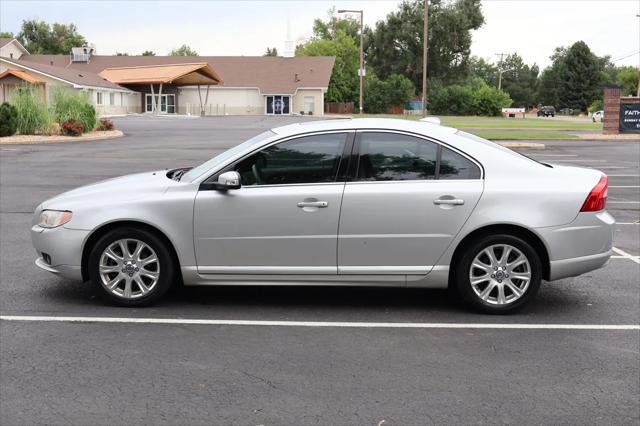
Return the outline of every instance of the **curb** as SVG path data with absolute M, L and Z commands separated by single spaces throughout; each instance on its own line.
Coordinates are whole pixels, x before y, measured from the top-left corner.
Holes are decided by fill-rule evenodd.
M 123 132 L 119 130 L 113 130 L 113 131 L 89 133 L 79 137 L 69 136 L 34 136 L 28 139 L 17 139 L 23 136 L 13 136 L 0 138 L 0 145 L 18 145 L 41 144 L 77 142 L 84 142 L 100 140 L 116 139 L 124 136 Z
M 496 143 L 504 147 L 509 148 L 518 148 L 539 149 L 545 149 L 545 144 L 541 143 L 528 142 L 510 141 L 493 141 Z

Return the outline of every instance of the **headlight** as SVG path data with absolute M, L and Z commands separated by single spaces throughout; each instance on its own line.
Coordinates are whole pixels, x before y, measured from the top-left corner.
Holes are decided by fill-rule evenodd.
M 71 211 L 44 210 L 40 214 L 38 226 L 45 228 L 54 228 L 65 224 L 70 221 L 73 215 Z

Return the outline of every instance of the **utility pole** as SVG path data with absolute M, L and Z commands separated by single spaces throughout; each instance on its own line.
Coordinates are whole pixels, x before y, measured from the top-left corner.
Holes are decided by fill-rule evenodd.
M 359 78 L 359 113 L 363 115 L 363 107 L 364 103 L 363 96 L 363 81 L 365 72 L 364 69 L 364 60 L 363 43 L 364 39 L 363 34 L 363 10 L 346 10 L 342 9 L 337 11 L 337 13 L 360 13 L 360 53 Z
M 428 113 L 427 102 L 427 68 L 428 46 L 428 0 L 424 0 L 424 18 L 423 41 L 423 65 L 422 88 L 422 103 L 423 109 L 422 113 L 423 117 L 426 117 Z
M 498 89 L 501 90 L 501 86 L 503 70 L 503 57 L 508 54 L 506 53 L 496 53 L 496 56 L 500 56 L 500 60 L 498 64 L 499 72 L 499 78 L 498 85 Z

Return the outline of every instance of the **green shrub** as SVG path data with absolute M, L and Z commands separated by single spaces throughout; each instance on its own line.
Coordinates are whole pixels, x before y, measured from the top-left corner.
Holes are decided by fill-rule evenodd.
M 12 105 L 6 102 L 5 102 L 0 105 L 0 137 L 10 136 L 16 133 L 17 129 L 17 112 L 16 108 Z
M 604 110 L 604 106 L 603 101 L 602 99 L 598 99 L 594 101 L 593 101 L 589 107 L 588 108 L 588 112 L 593 113 L 597 111 Z
M 415 92 L 412 81 L 402 75 L 394 74 L 390 75 L 386 80 L 379 80 L 375 75 L 371 74 L 367 79 L 364 94 L 365 99 L 364 104 L 367 113 L 380 113 L 385 112 L 391 107 L 398 106 L 402 106 L 415 96 Z
M 97 121 L 97 114 L 94 107 L 90 102 L 88 93 L 70 90 L 62 86 L 56 86 L 53 90 L 53 101 L 52 108 L 55 121 L 61 124 L 71 119 L 78 121 L 82 124 L 85 132 L 90 132 L 95 128 Z
M 44 92 L 39 88 L 28 85 L 21 85 L 16 91 L 12 102 L 17 112 L 17 129 L 22 134 L 50 134 L 53 122 L 53 118 L 44 100 Z
M 502 91 L 488 85 L 480 79 L 475 79 L 471 83 L 464 85 L 453 85 L 445 87 L 440 87 L 432 91 L 430 101 L 431 113 L 442 115 L 466 115 L 495 116 L 500 115 L 502 108 L 509 107 L 512 101 L 508 94 Z

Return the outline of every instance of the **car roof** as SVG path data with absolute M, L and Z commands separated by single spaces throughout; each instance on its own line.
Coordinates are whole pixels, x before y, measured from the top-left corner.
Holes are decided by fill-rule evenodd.
M 437 138 L 440 136 L 446 137 L 457 132 L 457 129 L 423 121 L 386 118 L 350 118 L 344 119 L 330 119 L 301 122 L 283 126 L 272 129 L 272 131 L 281 136 L 290 136 L 309 132 L 339 130 L 357 130 L 366 129 L 407 131 Z

